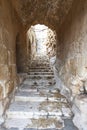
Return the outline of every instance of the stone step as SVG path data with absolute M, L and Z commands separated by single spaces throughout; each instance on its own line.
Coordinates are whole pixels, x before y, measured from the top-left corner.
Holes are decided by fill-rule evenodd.
M 16 93 L 15 97 L 15 101 L 29 101 L 36 102 L 34 101 L 39 102 L 46 101 L 47 100 L 47 96 L 46 95 L 42 95 L 42 97 L 39 92 L 31 92 L 21 91 L 21 90 L 17 93 Z
M 41 61 L 36 62 L 38 61 L 32 61 L 31 64 L 36 65 L 49 65 L 51 64 L 47 61 L 43 61 L 45 62 Z
M 38 69 L 42 69 L 51 70 L 51 67 L 45 67 L 47 66 L 43 67 L 42 66 L 40 67 L 41 66 L 37 67 L 31 67 L 33 66 L 29 67 L 29 69 L 35 69 L 33 70 Z
M 52 91 L 56 91 L 54 90 L 58 91 L 57 87 L 56 86 L 47 84 L 46 86 L 44 85 L 40 86 L 42 85 L 37 86 L 39 85 L 30 85 L 24 84 L 20 86 L 19 89 L 21 91 L 29 92 L 33 93 L 31 92 L 44 91 L 49 92 Z
M 36 58 L 31 60 L 35 61 L 39 60 L 37 61 L 42 61 L 49 62 L 49 58 L 45 57 L 41 58 L 42 57 L 36 57 Z
M 33 62 L 29 65 L 36 66 L 50 66 L 50 64 L 46 62 L 45 63 L 43 62 Z
M 32 92 L 30 93 L 34 92 L 37 92 L 38 91 L 37 87 L 28 86 L 27 88 L 27 85 L 24 89 L 24 87 L 20 87 L 19 90 L 19 91 L 26 92 Z
M 38 61 L 42 61 L 49 62 L 49 58 L 45 57 L 41 58 L 42 57 L 37 57 L 34 59 L 31 60 L 33 61 L 37 61 L 38 58 Z
M 54 75 L 54 73 L 52 72 L 28 72 L 29 75 Z
M 61 100 L 62 98 L 64 103 L 65 98 L 66 97 L 64 97 L 60 94 L 59 94 L 57 90 L 51 90 L 50 93 L 48 89 L 48 91 L 46 90 L 40 90 L 37 92 L 32 91 L 32 92 L 21 91 L 21 88 L 20 91 L 18 91 L 15 95 L 15 101 L 26 101 L 37 102 L 48 101 L 46 100 L 50 101 L 48 100 L 53 101 L 60 102 Z
M 11 118 L 7 119 L 4 125 L 6 128 L 14 130 L 26 130 L 24 129 L 28 130 L 32 130 L 30 129 L 34 130 L 37 129 L 35 130 L 40 129 L 40 130 L 43 129 L 41 130 L 48 129 L 50 130 L 55 129 L 62 129 L 64 126 L 64 121 L 59 117 L 53 116 L 55 117 L 49 117 L 48 115 L 48 118 L 44 117 L 40 117 L 39 119 L 31 118 L 33 119 L 23 119 L 25 118 L 21 119 Z M 15 129 L 12 129 L 13 128 Z
M 24 119 L 29 118 L 39 118 L 41 116 L 49 116 L 47 115 L 52 116 L 62 116 L 62 112 L 61 110 L 62 104 L 61 104 L 57 102 L 46 101 L 42 102 L 26 102 L 16 101 L 18 102 L 14 102 L 9 106 L 11 107 L 7 110 L 6 114 L 8 119 L 9 118 L 18 118 L 22 119 L 20 118 L 26 118 Z
M 41 60 L 49 60 L 49 56 L 48 58 L 47 56 L 41 57 L 41 55 L 37 56 L 35 56 L 35 58 L 31 60 L 38 60 L 36 59 Z
M 54 78 L 54 75 L 29 75 L 28 74 L 27 79 L 28 77 L 34 80 L 35 79 L 50 79 Z
M 31 86 L 33 89 L 33 87 L 37 87 L 38 85 L 38 87 L 43 86 L 40 88 L 44 87 L 51 86 L 55 87 L 53 86 L 56 84 L 54 79 L 48 79 L 50 80 L 46 79 L 37 78 L 33 80 L 31 79 L 33 78 L 30 78 L 26 79 L 23 83 L 24 87 L 26 85 L 27 86 Z
M 36 79 L 36 82 L 30 83 L 27 81 L 24 82 L 24 85 L 30 86 L 28 87 L 32 89 L 33 88 L 34 89 L 35 88 L 39 88 L 37 89 L 42 88 L 46 88 L 44 89 L 48 88 L 47 89 L 49 88 L 50 89 L 53 88 L 51 87 L 56 88 L 56 85 L 54 83 L 50 82 L 51 83 L 47 82 L 42 82 L 38 83 Z
M 52 70 L 48 69 L 43 69 L 37 68 L 39 69 L 29 69 L 29 72 L 54 72 Z
M 50 66 L 43 65 L 45 66 L 35 65 L 30 65 L 29 68 L 37 68 L 46 69 L 44 68 L 50 69 L 48 68 L 52 69 L 51 68 Z
M 38 60 L 38 63 L 37 60 L 33 60 L 32 62 L 31 60 L 31 64 L 35 64 L 33 63 L 43 65 L 47 64 L 48 66 L 50 64 L 49 61 L 45 60 L 43 63 L 43 60 Z

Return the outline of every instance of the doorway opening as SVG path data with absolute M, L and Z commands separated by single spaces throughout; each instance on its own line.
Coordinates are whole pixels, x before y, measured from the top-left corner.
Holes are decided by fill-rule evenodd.
M 27 52 L 29 56 L 27 56 L 31 59 L 38 55 L 41 56 L 48 56 L 49 58 L 54 56 L 55 54 L 56 56 L 56 32 L 53 30 L 52 30 L 48 27 L 44 25 L 38 24 L 37 25 L 31 26 L 29 30 L 27 32 Z

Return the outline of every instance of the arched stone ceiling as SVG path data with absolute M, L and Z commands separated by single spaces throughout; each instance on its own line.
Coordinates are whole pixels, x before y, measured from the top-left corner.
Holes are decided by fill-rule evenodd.
M 41 23 L 39 24 L 44 24 L 51 27 L 56 28 L 61 24 L 69 10 L 72 5 L 73 0 L 11 0 L 12 4 L 14 7 L 24 26 L 28 27 L 34 24 Z

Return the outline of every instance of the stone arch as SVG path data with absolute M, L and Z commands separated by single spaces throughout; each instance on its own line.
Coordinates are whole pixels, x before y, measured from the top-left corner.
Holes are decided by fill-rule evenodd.
M 25 52 L 26 54 L 25 55 L 26 55 L 26 57 L 23 56 L 22 57 L 24 57 L 24 60 L 26 62 L 26 65 L 23 66 L 22 64 L 24 63 L 21 63 L 20 66 L 22 65 L 22 67 L 19 67 L 22 68 L 22 70 L 24 70 L 24 71 L 28 71 L 24 69 L 25 68 L 25 66 L 28 66 L 30 62 L 29 57 L 31 57 L 32 54 L 32 46 L 31 47 L 30 40 L 28 39 L 28 41 L 27 40 L 25 40 L 25 43 L 21 43 L 21 46 L 25 47 L 22 44 L 25 44 L 26 52 Z M 38 21 L 39 22 L 35 21 L 32 24 L 27 24 L 27 26 L 25 28 L 24 32 L 25 32 L 25 34 L 27 34 L 27 32 L 31 26 L 37 25 L 38 24 L 44 25 L 47 26 L 50 30 L 55 31 L 56 34 L 56 39 L 57 39 L 57 32 L 56 30 L 55 27 L 53 27 L 53 25 L 47 22 L 43 22 L 43 20 L 41 20 L 40 22 Z M 52 46 L 55 48 L 55 45 Z M 21 48 L 21 51 L 22 51 L 22 48 Z M 21 53 L 24 54 L 24 52 Z M 26 37 L 26 35 L 25 36 Z M 26 39 L 26 38 L 25 39 Z M 57 42 L 57 41 L 56 42 Z M 56 43 L 57 44 L 57 43 Z M 26 62 L 27 61 L 27 62 Z

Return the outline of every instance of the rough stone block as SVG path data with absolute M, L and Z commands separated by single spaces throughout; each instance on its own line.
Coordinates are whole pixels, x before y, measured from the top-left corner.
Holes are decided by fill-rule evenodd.
M 78 95 L 75 99 L 74 103 L 76 104 L 74 105 L 73 106 L 73 111 L 75 115 L 73 119 L 73 121 L 75 125 L 76 126 L 80 129 L 78 130 L 87 130 L 87 95 L 83 95 L 85 94 L 82 95 Z
M 5 88 L 5 96 L 9 96 L 7 95 L 11 94 L 12 90 L 13 92 L 14 86 L 14 82 L 12 81 L 8 81 L 7 83 L 6 81 Z
M 15 52 L 10 50 L 9 52 L 8 50 L 8 64 L 10 65 L 15 64 L 16 59 Z
M 3 88 L 0 83 L 0 101 L 2 99 L 3 95 Z
M 9 66 L 7 65 L 0 65 L 0 80 L 9 80 L 10 78 Z
M 2 44 L 0 46 L 0 64 L 7 64 L 8 62 L 8 58 L 7 51 L 6 47 Z

